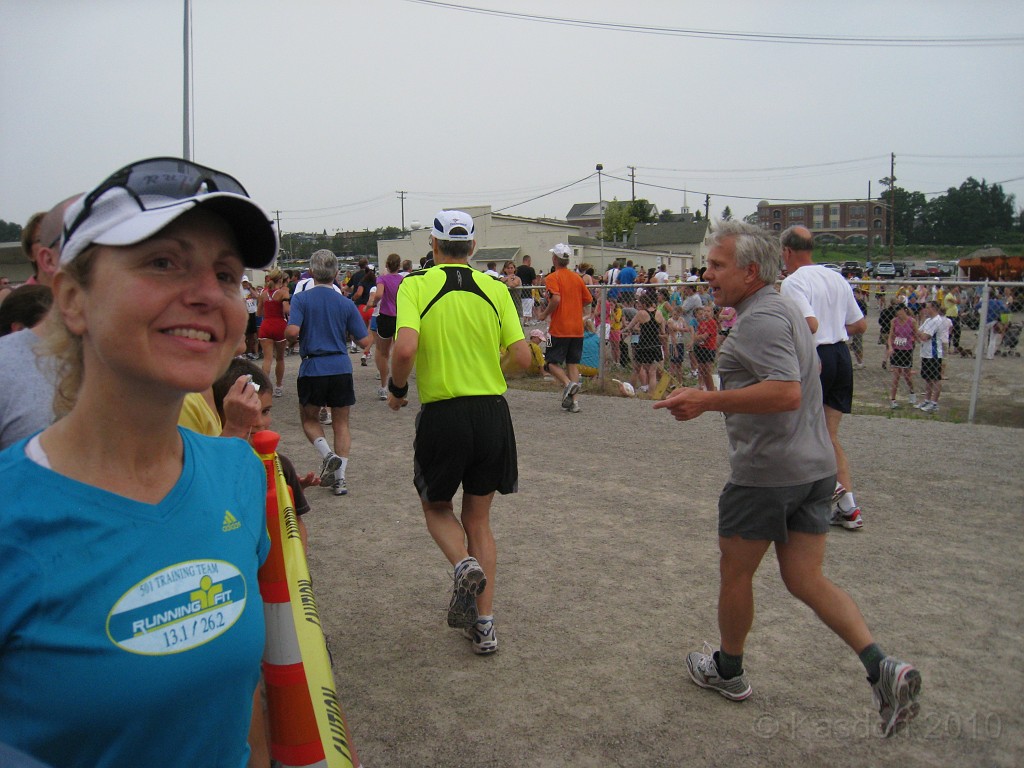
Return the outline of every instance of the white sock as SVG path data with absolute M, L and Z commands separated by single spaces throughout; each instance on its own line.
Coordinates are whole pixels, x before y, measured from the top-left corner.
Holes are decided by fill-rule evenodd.
M 845 513 L 848 513 L 857 507 L 852 492 L 847 491 L 837 502 L 840 510 Z
M 335 478 L 338 480 L 345 480 L 345 472 L 347 467 L 348 459 L 344 457 L 341 457 L 341 465 L 339 469 L 335 473 Z
M 313 442 L 313 446 L 323 460 L 332 452 L 328 443 L 324 437 L 318 437 Z

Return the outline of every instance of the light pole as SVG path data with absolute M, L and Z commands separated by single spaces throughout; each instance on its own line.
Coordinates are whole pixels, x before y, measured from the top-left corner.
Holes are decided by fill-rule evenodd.
M 601 229 L 600 234 L 602 254 L 602 262 L 603 264 L 604 252 L 604 240 L 603 236 L 604 228 L 604 212 L 602 186 L 602 178 L 603 164 L 597 163 L 596 168 L 598 177 L 599 193 L 599 203 L 600 225 Z

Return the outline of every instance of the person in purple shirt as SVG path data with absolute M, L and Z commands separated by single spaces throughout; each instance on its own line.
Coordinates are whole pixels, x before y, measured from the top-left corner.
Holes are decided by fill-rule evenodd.
M 377 392 L 379 400 L 387 401 L 387 389 L 382 385 L 388 381 L 390 361 L 390 352 L 396 329 L 398 287 L 405 276 L 400 273 L 401 259 L 397 253 L 391 253 L 387 258 L 385 264 L 387 272 L 376 279 L 376 291 L 368 302 L 371 306 L 379 304 L 379 313 L 377 317 L 377 334 L 375 362 L 379 372 L 381 385 Z

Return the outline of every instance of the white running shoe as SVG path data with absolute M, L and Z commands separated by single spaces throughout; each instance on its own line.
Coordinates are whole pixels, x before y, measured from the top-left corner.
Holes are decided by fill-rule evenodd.
M 327 485 L 331 475 L 341 467 L 342 462 L 342 458 L 331 451 L 323 460 L 319 474 L 321 485 Z
M 468 557 L 460 563 L 455 572 L 453 591 L 447 615 L 447 622 L 450 627 L 457 628 L 466 628 L 474 626 L 477 622 L 478 614 L 476 603 L 477 596 L 482 593 L 486 585 L 486 577 L 483 570 L 476 559 L 472 557 Z
M 332 487 L 332 491 L 335 496 L 340 496 L 347 495 L 348 491 L 346 478 L 336 479 Z
M 382 387 L 378 387 L 377 390 L 378 399 L 381 401 L 387 401 L 388 397 L 388 392 L 386 388 Z
M 330 409 L 326 408 L 322 408 L 319 413 L 319 421 L 321 425 L 328 426 L 332 424 L 332 415 Z
M 890 736 L 902 724 L 912 719 L 918 714 L 919 706 L 918 699 L 921 687 L 921 675 L 912 665 L 887 656 L 881 661 L 879 681 L 871 685 L 874 702 L 881 718 L 880 729 L 884 737 Z
M 282 397 L 283 395 L 283 388 L 281 387 L 274 387 L 273 392 L 273 396 L 276 397 Z
M 462 629 L 463 636 L 472 641 L 472 646 L 473 652 L 479 655 L 486 655 L 494 653 L 498 650 L 498 645 L 493 620 L 479 621 L 471 627 L 467 627 Z
M 752 689 L 747 682 L 743 673 L 727 680 L 720 677 L 711 646 L 705 642 L 703 652 L 692 652 L 687 656 L 686 663 L 689 674 L 694 683 L 703 688 L 719 692 L 723 697 L 735 701 L 742 701 L 751 695 Z

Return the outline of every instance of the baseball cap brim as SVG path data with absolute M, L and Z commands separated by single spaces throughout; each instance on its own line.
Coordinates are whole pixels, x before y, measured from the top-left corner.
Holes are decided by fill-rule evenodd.
M 114 226 L 93 239 L 92 243 L 113 246 L 123 246 L 136 244 L 156 234 L 187 211 L 199 207 L 222 217 L 234 233 L 244 265 L 251 268 L 261 268 L 271 263 L 278 250 L 278 238 L 274 227 L 265 212 L 250 199 L 230 193 L 211 193 L 198 198 L 190 198 L 165 207 L 139 211 L 129 219 Z
M 146 201 L 152 206 L 144 210 L 123 191 L 115 189 L 105 194 L 97 203 L 95 211 L 61 248 L 61 265 L 68 263 L 90 245 L 127 246 L 137 244 L 155 235 L 183 214 L 195 208 L 200 207 L 221 217 L 228 225 L 234 234 L 244 266 L 248 268 L 261 268 L 269 265 L 277 254 L 279 241 L 276 229 L 266 212 L 255 202 L 244 196 L 226 192 L 218 192 L 172 201 L 165 205 L 153 205 L 151 198 Z M 65 214 L 65 222 L 75 215 L 79 203 L 71 206 Z M 110 200 L 120 194 L 126 199 Z

